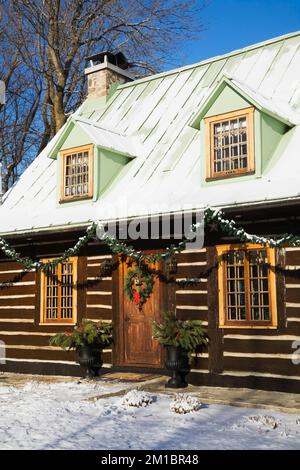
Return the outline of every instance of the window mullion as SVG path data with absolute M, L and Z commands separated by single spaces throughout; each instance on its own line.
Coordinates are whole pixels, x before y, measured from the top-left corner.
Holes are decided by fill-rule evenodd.
M 42 270 L 41 277 L 41 283 L 43 295 L 42 302 L 43 322 L 46 322 L 47 316 L 47 275 L 44 270 L 43 272 Z
M 276 268 L 276 254 L 275 249 L 267 248 L 267 252 L 268 274 L 268 283 L 269 305 L 269 320 L 271 324 L 277 324 L 276 311 L 275 313 L 276 305 L 276 274 L 275 276 Z
M 223 277 L 222 294 L 224 301 L 224 312 L 223 312 L 225 324 L 227 323 L 229 319 L 228 316 L 228 289 L 227 270 L 227 264 L 224 260 L 223 257 L 223 253 L 222 255 L 223 273 Z
M 210 174 L 211 176 L 214 172 L 215 156 L 215 148 L 214 129 L 214 123 L 211 123 L 210 126 L 210 145 L 209 158 Z
M 250 288 L 250 275 L 249 268 L 250 270 L 249 264 L 248 253 L 246 249 L 245 251 L 244 265 L 245 277 L 245 293 L 246 313 L 246 321 L 249 322 L 251 321 L 251 306 L 250 295 L 251 297 Z
M 58 309 L 58 313 L 57 317 L 58 321 L 61 321 L 61 268 L 62 266 L 60 262 L 57 267 L 57 271 L 58 287 L 57 286 L 58 292 L 58 303 L 57 307 Z
M 75 294 L 76 296 L 75 289 L 75 264 L 73 261 L 71 265 L 72 267 L 72 321 L 74 321 L 75 313 Z

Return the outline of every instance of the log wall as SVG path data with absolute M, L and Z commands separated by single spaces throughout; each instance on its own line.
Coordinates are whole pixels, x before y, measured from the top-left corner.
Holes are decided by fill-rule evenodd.
M 278 329 L 218 329 L 219 310 L 216 259 L 216 251 L 213 246 L 198 250 L 185 250 L 177 256 L 178 265 L 177 272 L 172 282 L 166 283 L 165 288 L 169 298 L 169 305 L 176 307 L 177 317 L 184 319 L 201 319 L 207 328 L 210 339 L 209 349 L 194 357 L 191 379 L 194 383 L 224 386 L 245 386 L 249 387 L 300 392 L 300 365 L 292 364 L 293 342 L 300 340 L 300 248 L 287 248 L 278 252 L 277 293 Z M 56 332 L 65 330 L 66 326 L 40 325 L 39 273 L 32 271 L 24 272 L 19 264 L 4 259 L 0 261 L 0 339 L 6 343 L 6 364 L 0 364 L 0 370 L 7 370 L 11 371 L 76 375 L 80 374 L 74 353 L 49 346 L 49 340 Z M 100 265 L 104 260 L 113 258 L 96 242 L 91 242 L 85 252 L 79 257 L 78 274 L 78 321 L 83 318 L 112 322 L 116 297 L 117 286 L 112 277 L 100 278 Z M 34 248 L 34 253 L 41 257 L 58 256 L 76 241 L 75 237 L 51 242 L 43 240 Z M 112 350 L 108 348 L 104 353 L 104 362 L 106 367 L 111 367 L 113 362 Z M 19 244 L 16 249 L 25 253 Z
M 5 343 L 6 351 L 6 368 L 13 370 L 20 370 L 22 363 L 32 364 L 36 362 L 42 364 L 46 362 L 55 363 L 56 361 L 68 364 L 74 361 L 72 353 L 66 354 L 58 348 L 49 346 L 49 340 L 54 333 L 48 326 L 42 329 L 39 326 L 39 309 L 37 303 L 37 275 L 35 271 L 24 271 L 21 265 L 10 261 L 0 260 L 0 339 Z
M 186 320 L 201 320 L 204 327 L 208 328 L 208 301 L 207 252 L 206 248 L 194 250 L 186 250 L 177 255 L 177 262 L 176 287 L 175 292 L 176 300 L 175 304 L 177 317 Z M 196 372 L 209 373 L 209 355 L 206 350 L 193 356 L 193 370 Z
M 203 372 L 194 368 L 194 381 L 214 385 L 223 385 L 242 386 L 300 392 L 300 365 L 292 362 L 295 351 L 295 341 L 299 341 L 300 348 L 300 248 L 287 248 L 277 252 L 277 263 L 276 284 L 278 327 L 274 329 L 250 329 L 218 328 L 218 317 L 219 313 L 217 272 L 216 265 L 217 261 L 215 247 L 209 247 L 207 251 L 208 285 L 208 330 L 210 338 L 210 346 L 208 351 L 209 377 L 204 377 Z M 197 373 L 203 377 L 197 377 Z
M 98 255 L 100 254 L 91 254 L 87 256 L 87 264 L 86 277 L 87 281 L 86 296 L 86 318 L 94 321 L 103 320 L 110 323 L 112 322 L 112 297 L 113 289 L 112 276 L 108 277 L 99 277 L 101 263 L 102 263 L 106 260 L 112 260 L 112 255 L 106 254 Z M 112 348 L 107 348 L 103 353 L 104 366 L 111 367 L 112 361 Z M 95 248 L 89 252 L 99 252 L 99 249 Z
M 76 359 L 76 354 L 72 351 L 64 351 L 57 347 L 50 346 L 49 341 L 52 335 L 70 328 L 66 326 L 40 324 L 40 273 L 33 271 L 24 271 L 21 265 L 2 258 L 0 262 L 0 340 L 5 343 L 6 353 L 6 364 L 0 364 L 0 370 L 29 373 L 43 373 L 79 375 L 80 371 Z M 78 258 L 78 321 L 85 319 L 112 321 L 112 278 L 99 278 L 100 264 L 111 255 L 99 254 L 104 251 L 97 243 L 91 242 L 83 255 Z M 42 240 L 28 251 L 28 244 L 18 244 L 14 247 L 23 254 L 43 258 L 60 256 L 66 248 L 75 244 L 78 237 L 74 236 L 64 240 L 48 241 Z M 102 353 L 105 367 L 111 367 L 112 357 L 111 348 Z

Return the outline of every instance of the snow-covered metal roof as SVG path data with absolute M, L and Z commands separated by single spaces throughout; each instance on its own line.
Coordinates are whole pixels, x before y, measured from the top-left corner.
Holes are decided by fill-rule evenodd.
M 26 170 L 16 185 L 4 197 L 4 202 L 0 209 L 0 230 L 1 234 L 17 231 L 43 230 L 52 227 L 79 226 L 96 219 L 108 220 L 160 212 L 177 211 L 189 208 L 201 208 L 208 205 L 217 207 L 250 204 L 266 201 L 300 199 L 300 128 L 298 118 L 300 111 L 300 31 L 192 65 L 132 82 L 119 87 L 104 109 L 91 109 L 88 113 L 81 108 L 72 116 L 89 132 L 99 139 L 110 139 L 103 129 L 117 137 L 110 148 L 119 146 L 119 151 L 124 151 L 125 147 L 130 155 L 137 156 L 128 163 L 114 182 L 96 202 L 88 201 L 76 204 L 58 204 L 57 181 L 57 162 L 49 157 L 49 152 L 59 137 L 57 136 Z M 224 75 L 264 108 L 276 115 L 284 118 L 293 126 L 282 138 L 262 177 L 226 180 L 223 184 L 201 184 L 201 136 L 199 130 L 190 127 L 189 123 Z
M 270 97 L 263 95 L 246 84 L 235 78 L 224 76 L 216 83 L 215 88 L 210 93 L 201 105 L 201 107 L 192 119 L 190 123 L 191 126 L 197 129 L 199 128 L 201 119 L 205 116 L 205 114 L 211 105 L 211 101 L 216 98 L 224 86 L 228 86 L 244 97 L 248 102 L 252 104 L 258 109 L 275 118 L 292 127 L 292 126 L 300 124 L 300 113 L 295 111 L 290 105 L 279 100 L 274 100 Z
M 75 116 L 73 120 L 79 125 L 87 135 L 89 135 L 93 142 L 100 147 L 133 158 L 137 156 L 142 153 L 142 149 L 138 142 L 138 138 L 133 136 L 128 135 L 124 135 L 113 130 L 105 128 L 100 123 L 77 116 Z

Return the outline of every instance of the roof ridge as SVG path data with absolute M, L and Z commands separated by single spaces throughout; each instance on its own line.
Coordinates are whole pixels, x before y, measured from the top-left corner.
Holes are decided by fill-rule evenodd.
M 237 49 L 230 52 L 212 57 L 201 61 L 176 68 L 168 71 L 162 72 L 135 80 L 121 85 L 119 85 L 118 89 L 122 89 L 142 83 L 160 78 L 166 76 L 178 73 L 187 70 L 205 65 L 214 62 L 236 55 L 242 54 L 246 52 L 260 48 L 271 44 L 289 39 L 293 37 L 300 36 L 300 30 L 289 33 L 250 45 L 243 48 Z

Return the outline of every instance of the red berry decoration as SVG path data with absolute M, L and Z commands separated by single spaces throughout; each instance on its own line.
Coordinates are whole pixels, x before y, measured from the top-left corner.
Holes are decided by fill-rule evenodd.
M 134 303 L 138 304 L 139 305 L 141 300 L 139 292 L 135 291 L 133 294 L 133 299 Z

